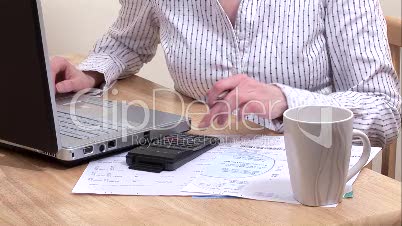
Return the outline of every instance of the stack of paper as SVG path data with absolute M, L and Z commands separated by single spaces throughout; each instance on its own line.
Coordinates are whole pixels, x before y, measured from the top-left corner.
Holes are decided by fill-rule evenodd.
M 208 196 L 212 195 L 229 196 L 290 203 L 298 203 L 293 197 L 287 163 L 283 137 L 257 136 L 231 136 L 222 138 L 222 144 L 175 171 L 171 172 L 163 172 L 159 174 L 130 170 L 125 163 L 125 153 L 90 163 L 73 190 L 74 193 L 112 194 L 117 195 L 153 195 L 184 196 Z M 350 165 L 354 165 L 360 158 L 362 151 L 362 147 L 353 147 Z M 372 148 L 370 161 L 380 152 L 381 148 Z M 352 186 L 357 176 L 347 183 L 346 192 L 352 191 Z

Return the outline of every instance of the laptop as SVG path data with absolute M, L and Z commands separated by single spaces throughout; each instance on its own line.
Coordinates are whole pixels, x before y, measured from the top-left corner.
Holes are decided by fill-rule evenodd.
M 0 26 L 3 31 L 0 37 L 2 48 L 0 58 L 0 144 L 17 149 L 21 148 L 54 158 L 64 162 L 71 163 L 127 149 L 161 136 L 188 131 L 191 123 L 188 118 L 121 102 L 108 101 L 103 98 L 86 94 L 74 94 L 55 97 L 54 92 L 55 88 L 51 77 L 41 10 L 40 0 L 0 0 Z

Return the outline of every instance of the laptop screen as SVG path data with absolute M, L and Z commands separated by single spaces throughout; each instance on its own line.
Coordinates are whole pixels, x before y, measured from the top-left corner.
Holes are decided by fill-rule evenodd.
M 0 57 L 0 143 L 11 143 L 30 148 L 53 153 L 58 149 L 53 115 L 52 111 L 50 94 L 48 83 L 40 26 L 38 11 L 36 0 L 0 0 L 0 41 L 1 48 Z

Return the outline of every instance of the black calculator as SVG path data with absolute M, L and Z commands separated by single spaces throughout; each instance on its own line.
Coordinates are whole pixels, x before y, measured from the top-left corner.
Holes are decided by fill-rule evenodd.
M 219 145 L 219 138 L 208 136 L 194 135 L 181 133 L 166 136 L 152 141 L 147 145 L 140 146 L 135 148 L 128 153 L 126 157 L 126 161 L 130 169 L 159 173 L 163 171 L 173 171 L 199 156 L 209 150 Z

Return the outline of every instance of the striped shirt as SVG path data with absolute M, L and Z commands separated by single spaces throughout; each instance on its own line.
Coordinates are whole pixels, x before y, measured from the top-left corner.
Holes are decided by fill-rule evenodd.
M 218 0 L 120 0 L 122 6 L 119 17 L 109 30 L 97 43 L 88 57 L 79 67 L 82 71 L 97 71 L 105 75 L 106 87 L 110 86 L 116 80 L 139 71 L 144 64 L 152 60 L 160 43 L 163 48 L 170 73 L 175 83 L 175 88 L 178 92 L 196 99 L 204 100 L 206 93 L 217 81 L 235 74 L 245 74 L 263 83 L 273 83 L 280 87 L 287 98 L 289 108 L 305 105 L 330 105 L 344 107 L 352 110 L 355 115 L 354 128 L 364 131 L 375 145 L 384 145 L 397 136 L 401 121 L 399 83 L 396 73 L 392 65 L 387 37 L 386 24 L 378 0 L 252 0 L 241 1 L 233 26 Z M 282 123 L 278 120 L 267 120 L 256 117 L 249 117 L 254 121 L 276 131 L 282 131 Z

